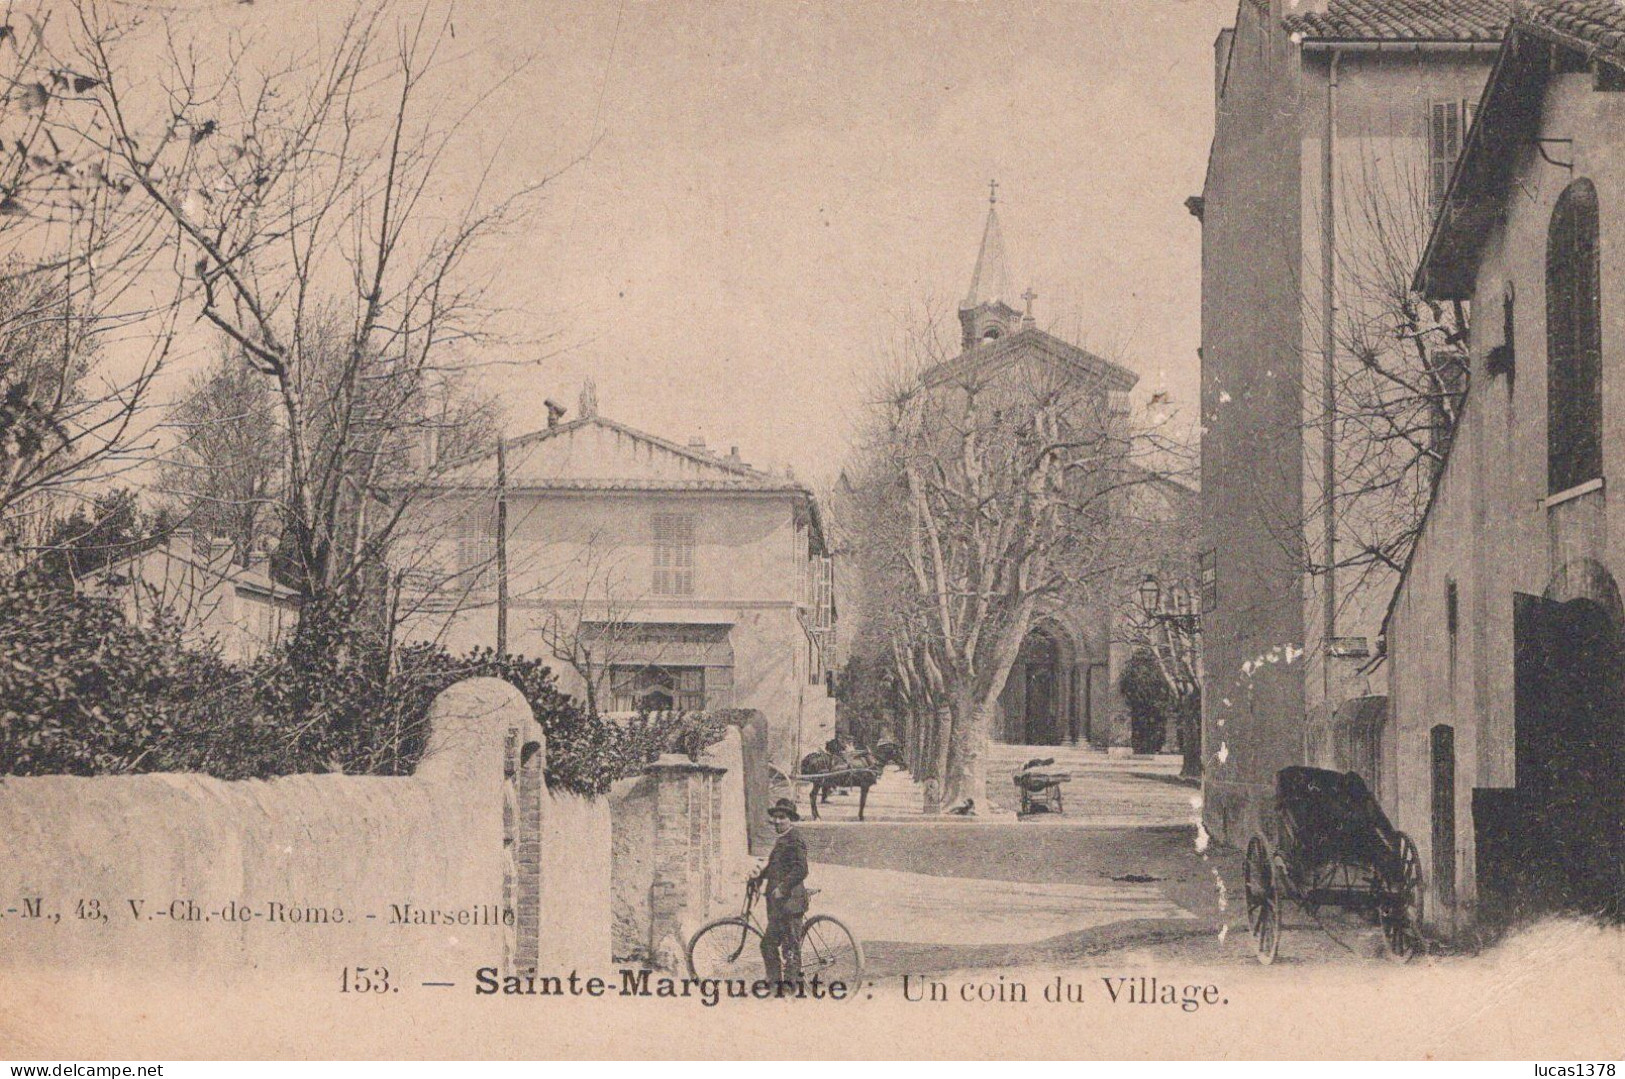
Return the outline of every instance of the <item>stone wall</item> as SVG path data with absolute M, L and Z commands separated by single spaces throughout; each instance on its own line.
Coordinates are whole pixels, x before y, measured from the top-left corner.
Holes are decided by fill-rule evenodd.
M 463 981 L 479 966 L 600 965 L 608 958 L 608 805 L 545 790 L 545 737 L 522 696 L 505 682 L 478 678 L 447 689 L 431 707 L 428 751 L 413 777 L 306 775 L 234 783 L 196 775 L 5 778 L 0 786 L 0 968 L 30 965 L 120 968 L 171 965 L 216 971 L 226 978 L 266 968 L 320 968 L 336 980 L 346 966 L 389 967 L 396 978 Z
M 685 941 L 706 921 L 732 911 L 741 901 L 749 854 L 745 818 L 747 806 L 741 729 L 733 728 L 697 762 L 675 754 L 663 755 L 640 776 L 618 783 L 611 795 L 613 849 L 612 866 L 613 956 L 618 960 L 647 963 L 665 970 L 682 970 Z

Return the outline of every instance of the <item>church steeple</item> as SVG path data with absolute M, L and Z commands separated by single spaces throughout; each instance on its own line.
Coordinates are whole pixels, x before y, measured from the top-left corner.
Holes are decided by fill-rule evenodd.
M 989 211 L 969 290 L 958 309 L 963 332 L 962 344 L 967 350 L 984 341 L 995 340 L 1015 331 L 1020 315 L 1009 303 L 1013 298 L 1001 228 L 996 209 L 998 183 L 990 180 Z

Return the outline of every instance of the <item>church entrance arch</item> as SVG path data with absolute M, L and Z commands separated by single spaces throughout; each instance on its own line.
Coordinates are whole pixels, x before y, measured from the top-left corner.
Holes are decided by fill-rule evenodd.
M 1003 721 L 1000 741 L 1011 744 L 1036 745 L 1059 745 L 1079 738 L 1081 717 L 1087 714 L 1086 687 L 1076 648 L 1064 626 L 1047 619 L 1034 626 L 1024 640 L 1000 698 Z

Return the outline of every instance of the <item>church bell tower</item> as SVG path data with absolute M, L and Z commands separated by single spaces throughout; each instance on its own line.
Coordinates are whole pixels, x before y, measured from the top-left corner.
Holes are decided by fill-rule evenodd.
M 1002 338 L 1020 330 L 1023 316 L 1009 304 L 1014 297 L 1011 288 L 1002 233 L 996 209 L 998 183 L 990 180 L 989 211 L 969 290 L 959 307 L 958 313 L 962 328 L 962 347 L 967 350 Z

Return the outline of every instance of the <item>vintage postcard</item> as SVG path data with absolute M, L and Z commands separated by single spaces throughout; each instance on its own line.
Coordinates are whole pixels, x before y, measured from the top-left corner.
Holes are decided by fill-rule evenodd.
M 1608 1077 L 1625 1051 L 1625 510 L 1625 0 L 668 0 L 0 0 L 0 1059 L 17 1062 L 334 1058 L 1507 1059 Z

